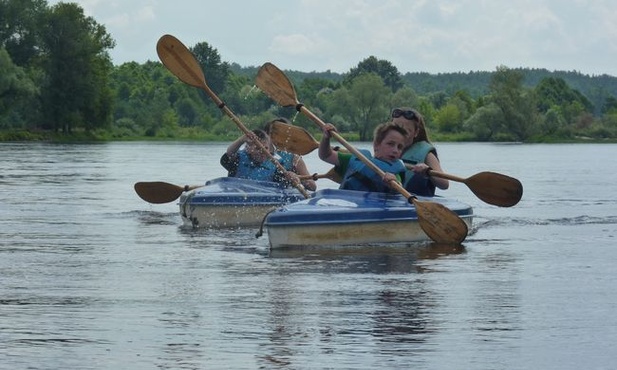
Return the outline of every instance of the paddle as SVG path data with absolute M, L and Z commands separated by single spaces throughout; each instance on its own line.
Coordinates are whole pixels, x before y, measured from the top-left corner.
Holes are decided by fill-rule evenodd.
M 262 143 L 245 126 L 216 94 L 207 85 L 203 71 L 197 60 L 187 47 L 175 37 L 170 35 L 164 35 L 157 41 L 157 53 L 160 59 L 167 69 L 182 81 L 189 85 L 203 89 L 206 93 L 223 112 L 233 120 L 243 133 L 253 140 L 260 150 L 267 155 L 270 161 L 283 173 L 288 173 L 285 169 Z M 310 196 L 299 180 L 294 177 L 289 177 L 289 179 L 296 188 L 302 193 L 305 198 L 309 198 Z
M 150 203 L 159 204 L 171 202 L 175 200 L 184 192 L 203 186 L 204 185 L 200 185 L 188 186 L 190 185 L 180 186 L 164 182 L 136 182 L 134 188 L 139 197 Z
M 493 172 L 481 172 L 468 178 L 464 178 L 438 171 L 430 170 L 428 174 L 430 176 L 439 177 L 454 181 L 463 183 L 480 199 L 486 203 L 502 207 L 510 207 L 516 205 L 521 199 L 523 192 L 523 188 L 521 182 L 515 178 Z M 278 146 L 283 142 L 291 144 L 285 149 L 297 154 L 306 155 L 319 147 L 319 143 L 309 132 L 302 128 L 281 122 L 274 122 L 271 128 L 271 135 L 273 143 Z M 406 164 L 407 168 L 411 168 L 412 164 Z
M 324 178 L 340 184 L 342 180 L 341 176 L 336 172 L 334 167 L 324 174 L 317 174 L 300 176 L 301 180 L 307 179 L 311 179 L 315 181 Z
M 443 178 L 454 181 L 463 183 L 480 199 L 486 203 L 502 207 L 510 207 L 516 205 L 521 199 L 523 192 L 523 188 L 521 182 L 514 178 L 498 173 L 486 171 L 475 174 L 468 178 L 463 178 L 433 170 L 429 170 L 428 175 Z
M 420 226 L 427 235 L 433 240 L 440 243 L 448 243 L 459 244 L 466 238 L 468 231 L 467 224 L 454 212 L 441 204 L 433 202 L 422 202 L 408 192 L 398 182 L 394 181 L 390 184 L 411 203 L 415 206 Z M 308 117 L 322 129 L 327 125 L 323 121 L 298 101 L 295 90 L 287 76 L 277 67 L 271 63 L 266 63 L 259 69 L 256 79 L 256 85 L 281 106 L 293 106 Z M 381 177 L 385 175 L 383 171 L 349 143 L 335 131 L 331 131 L 331 135 L 348 150 Z
M 300 155 L 306 155 L 319 147 L 319 144 L 310 133 L 303 128 L 277 121 L 271 123 L 270 128 L 270 134 L 273 144 L 277 147 L 283 150 Z

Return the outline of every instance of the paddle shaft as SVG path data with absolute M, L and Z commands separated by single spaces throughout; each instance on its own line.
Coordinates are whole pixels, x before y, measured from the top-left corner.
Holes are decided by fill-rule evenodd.
M 308 179 L 316 180 L 325 178 L 330 179 L 331 179 L 331 177 L 329 173 L 322 174 L 318 174 L 316 173 L 312 175 L 304 175 L 300 176 L 300 179 L 305 180 L 310 180 Z
M 202 71 L 192 53 L 178 40 L 174 36 L 166 35 L 159 40 L 157 47 L 159 54 L 165 53 L 168 55 L 162 55 L 161 58 L 168 69 L 175 75 L 184 82 L 190 85 L 201 88 L 214 102 L 238 127 L 243 133 L 253 140 L 260 150 L 267 155 L 268 159 L 276 166 L 278 170 L 285 174 L 292 183 L 302 194 L 306 198 L 311 197 L 298 179 L 287 175 L 287 171 L 262 143 L 259 139 L 254 138 L 254 134 L 249 130 L 246 127 L 218 96 L 210 89 L 206 82 Z M 173 57 L 173 63 L 166 64 L 167 56 Z M 165 40 L 169 40 L 174 43 L 173 47 L 167 44 Z M 191 62 L 187 64 L 187 60 Z M 176 67 L 180 67 L 179 71 Z
M 335 131 L 330 131 L 331 135 L 351 153 L 359 159 L 372 170 L 376 172 L 382 179 L 385 175 L 385 172 L 381 169 L 358 150 L 347 142 L 342 136 Z M 326 124 L 321 119 L 303 105 L 298 103 L 297 109 L 306 115 L 321 128 L 325 130 Z M 390 185 L 407 199 L 411 203 L 414 198 L 401 184 L 394 180 L 390 181 Z
M 323 174 L 317 174 L 300 176 L 301 179 L 311 179 L 316 181 L 316 180 L 320 179 L 325 178 L 337 183 L 341 183 L 342 179 L 340 175 L 336 173 L 336 172 L 335 168 L 331 168 L 327 173 Z

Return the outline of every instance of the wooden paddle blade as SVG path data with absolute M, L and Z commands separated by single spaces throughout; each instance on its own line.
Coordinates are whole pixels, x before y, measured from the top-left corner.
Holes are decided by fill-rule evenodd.
M 256 85 L 267 95 L 283 107 L 294 106 L 298 104 L 297 96 L 294 87 L 285 74 L 277 67 L 273 64 L 268 62 L 261 66 L 255 80 Z
M 300 155 L 306 155 L 319 147 L 319 143 L 312 137 L 310 133 L 303 128 L 280 122 L 273 122 L 270 127 L 270 134 L 273 144 L 279 149 Z
M 480 199 L 487 203 L 502 207 L 510 207 L 516 205 L 522 197 L 523 189 L 521 182 L 514 178 L 501 174 L 493 172 L 482 172 L 472 176 L 464 181 L 465 183 L 474 194 Z
M 182 81 L 189 85 L 200 88 L 206 85 L 203 70 L 194 56 L 184 44 L 172 35 L 163 35 L 158 41 L 156 47 L 158 56 L 161 61 L 167 68 L 171 72 Z
M 420 201 L 412 197 L 413 204 L 416 208 L 419 223 L 423 231 L 434 241 L 438 243 L 449 244 L 461 244 L 468 234 L 468 228 L 466 223 L 455 213 L 440 203 Z
M 328 179 L 339 184 L 343 181 L 342 177 L 337 171 L 336 173 L 335 167 L 332 167 L 327 173 L 323 175 L 323 177 Z
M 139 197 L 150 203 L 159 204 L 172 202 L 178 198 L 188 187 L 183 187 L 163 182 L 139 182 L 134 184 L 134 188 Z

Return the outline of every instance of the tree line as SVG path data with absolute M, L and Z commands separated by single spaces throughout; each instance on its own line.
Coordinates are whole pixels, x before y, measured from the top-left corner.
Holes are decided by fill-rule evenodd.
M 159 61 L 131 62 L 114 66 L 108 53 L 116 44 L 103 25 L 84 15 L 83 9 L 75 3 L 59 3 L 50 7 L 45 0 L 0 0 L 0 138 L 4 140 L 25 140 L 55 137 L 107 140 L 161 139 L 231 140 L 240 134 L 231 120 L 222 114 L 202 91 L 179 81 Z M 369 141 L 375 125 L 387 120 L 392 107 L 412 106 L 424 115 L 432 140 L 540 142 L 580 140 L 613 141 L 617 138 L 617 78 L 608 75 L 590 76 L 575 72 L 553 72 L 541 69 L 520 69 L 497 66 L 494 72 L 479 72 L 431 74 L 418 72 L 402 74 L 388 61 L 369 56 L 345 73 L 284 71 L 295 86 L 299 100 L 325 121 L 334 123 L 341 133 L 354 140 Z M 259 67 L 246 67 L 224 61 L 216 49 L 204 41 L 189 47 L 205 72 L 208 85 L 249 128 L 258 128 L 274 117 L 283 116 L 315 133 L 313 124 L 290 108 L 279 107 L 253 85 Z

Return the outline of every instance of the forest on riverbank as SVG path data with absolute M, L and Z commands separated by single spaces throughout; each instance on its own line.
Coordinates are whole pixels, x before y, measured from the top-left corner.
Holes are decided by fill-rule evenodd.
M 0 141 L 19 140 L 231 140 L 240 134 L 234 123 L 226 117 L 204 92 L 181 82 L 158 61 L 134 62 L 113 65 L 107 52 L 115 46 L 115 39 L 95 19 L 85 16 L 82 8 L 74 3 L 59 3 L 50 7 L 45 0 L 0 0 Z M 369 56 L 344 73 L 284 70 L 294 84 L 299 100 L 325 121 L 334 123 L 342 135 L 352 140 L 370 141 L 373 128 L 387 119 L 391 108 L 402 106 L 414 107 L 423 114 L 433 140 L 450 141 L 568 142 L 575 141 L 617 142 L 617 78 L 609 75 L 587 75 L 574 71 L 556 71 L 496 66 L 494 71 L 476 71 L 436 74 L 417 72 L 401 74 L 389 61 Z M 243 66 L 227 61 L 205 40 L 189 47 L 204 71 L 208 85 L 248 128 L 258 128 L 273 117 L 282 116 L 316 134 L 315 125 L 291 108 L 282 108 L 255 87 L 254 82 L 259 66 Z

